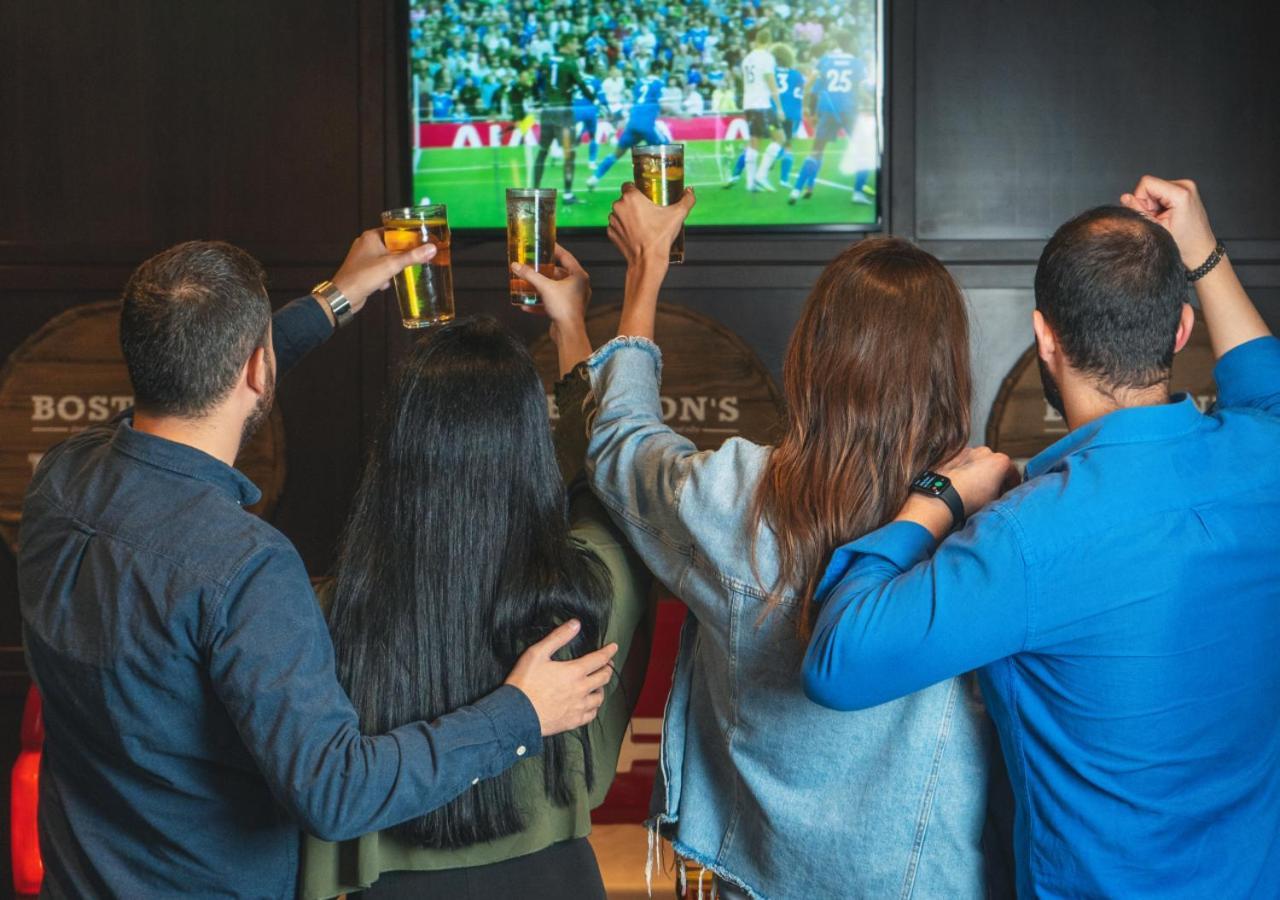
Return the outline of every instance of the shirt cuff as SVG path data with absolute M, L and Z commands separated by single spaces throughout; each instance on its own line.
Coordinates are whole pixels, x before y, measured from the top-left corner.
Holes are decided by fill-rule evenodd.
M 273 343 L 278 375 L 283 374 L 311 350 L 326 341 L 333 333 L 334 327 L 320 305 L 310 294 L 292 301 L 275 313 L 272 319 Z
M 503 752 L 511 757 L 522 758 L 538 755 L 542 749 L 541 723 L 530 700 L 519 688 L 504 684 L 491 693 L 470 705 L 485 714 L 488 718 Z
M 927 558 L 938 543 L 929 530 L 914 522 L 901 521 L 889 524 L 836 550 L 815 592 L 818 602 L 824 601 L 827 595 L 847 574 L 860 557 L 874 555 L 883 558 L 903 573 Z
M 1273 336 L 1262 336 L 1235 347 L 1220 358 L 1214 368 L 1214 378 L 1219 390 L 1217 406 L 1223 408 L 1248 405 L 1257 395 L 1270 396 L 1280 389 L 1280 340 Z

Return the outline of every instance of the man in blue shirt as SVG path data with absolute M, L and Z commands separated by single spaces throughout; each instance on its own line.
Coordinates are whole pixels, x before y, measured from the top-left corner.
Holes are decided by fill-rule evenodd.
M 436 121 L 446 121 L 452 118 L 454 107 L 454 99 L 452 83 L 447 75 L 442 75 L 437 81 L 436 87 L 431 94 L 431 120 Z
M 348 839 L 420 816 L 541 748 L 541 738 L 593 718 L 609 648 L 568 663 L 553 663 L 549 654 L 574 636 L 573 622 L 528 650 L 497 691 L 432 723 L 410 722 L 382 736 L 362 736 L 356 712 L 336 679 L 333 647 L 301 560 L 283 534 L 245 510 L 261 493 L 232 465 L 243 442 L 270 409 L 277 365 L 282 373 L 364 305 L 368 296 L 410 264 L 426 264 L 436 252 L 430 245 L 391 255 L 374 229 L 358 239 L 337 275 L 272 317 L 261 268 L 247 253 L 224 243 L 190 242 L 165 251 L 140 266 L 126 287 L 119 330 L 137 407 L 108 425 L 89 429 L 58 445 L 42 458 L 25 498 L 18 563 L 19 596 L 29 665 L 42 695 L 47 736 L 39 781 L 39 838 L 45 866 L 43 897 L 292 897 L 295 891 L 300 826 L 324 839 Z
M 710 33 L 709 28 L 699 19 L 695 19 L 694 23 L 682 34 L 681 41 L 694 49 L 699 56 L 705 53 L 707 40 Z
M 593 58 L 603 55 L 607 47 L 607 41 L 597 32 L 593 31 L 584 41 L 584 50 L 588 57 Z
M 823 603 L 804 665 L 805 690 L 814 701 L 840 710 L 869 707 L 976 668 L 1008 763 L 1017 808 L 1014 835 L 1019 897 L 1280 897 L 1280 466 L 1280 342 L 1270 335 L 1217 243 L 1194 184 L 1145 177 L 1119 206 L 1090 211 L 1064 225 L 1047 244 L 1037 270 L 1034 324 L 1047 399 L 1062 411 L 1072 431 L 1028 463 L 1026 483 L 996 500 L 1012 469 L 1007 457 L 982 448 L 968 451 L 926 479 L 931 488 L 948 478 L 959 497 L 914 494 L 894 522 L 836 551 L 818 592 Z M 1172 356 L 1187 341 L 1194 319 L 1185 299 L 1187 279 L 1194 282 L 1217 358 L 1218 407 L 1203 415 L 1188 396 L 1167 394 Z M 948 539 L 956 499 L 975 517 Z

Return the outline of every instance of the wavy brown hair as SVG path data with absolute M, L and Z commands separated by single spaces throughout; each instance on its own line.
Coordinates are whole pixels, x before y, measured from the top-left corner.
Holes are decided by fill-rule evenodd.
M 766 523 L 776 536 L 779 562 L 777 581 L 767 586 L 760 577 L 752 547 L 752 568 L 768 597 L 766 613 L 773 611 L 788 592 L 798 590 L 801 603 L 799 630 L 806 639 L 812 629 L 814 592 L 833 549 L 889 522 L 907 500 L 909 482 L 923 470 L 937 465 L 961 450 L 969 439 L 972 389 L 966 305 L 958 285 L 935 257 L 901 238 L 883 237 L 864 240 L 849 247 L 825 268 L 811 292 L 788 345 L 783 374 L 787 411 L 784 435 L 770 456 L 753 502 L 750 521 L 756 534 Z

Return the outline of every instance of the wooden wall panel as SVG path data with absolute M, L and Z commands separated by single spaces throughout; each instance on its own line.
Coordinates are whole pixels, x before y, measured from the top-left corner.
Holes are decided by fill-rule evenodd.
M 1105 0 L 955 3 L 944 0 L 917 0 L 915 58 L 915 217 L 917 237 L 926 240 L 1043 240 L 1063 221 L 1083 208 L 1112 202 L 1144 172 L 1197 179 L 1212 202 L 1215 221 L 1222 238 L 1263 238 L 1280 243 L 1280 209 L 1261 200 L 1280 196 L 1280 116 L 1280 77 L 1271 48 L 1280 16 L 1274 3 L 1236 0 L 1208 5 L 1188 0 L 1153 3 L 1116 3 Z
M 271 262 L 329 259 L 359 224 L 359 4 L 229 1 L 214 3 L 177 3 L 136 0 L 105 4 L 83 0 L 59 4 L 5 3 L 0 8 L 0 58 L 5 59 L 0 99 L 4 125 L 6 165 L 0 167 L 0 261 L 25 263 L 124 260 L 131 263 L 155 249 L 192 237 L 230 237 Z

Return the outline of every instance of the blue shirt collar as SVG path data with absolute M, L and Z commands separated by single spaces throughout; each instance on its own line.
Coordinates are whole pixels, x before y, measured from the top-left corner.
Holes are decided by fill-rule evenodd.
M 1026 465 L 1026 478 L 1033 478 L 1043 474 L 1058 464 L 1068 456 L 1083 449 L 1100 445 L 1156 441 L 1177 437 L 1189 433 L 1202 425 L 1205 418 L 1187 393 L 1174 394 L 1168 403 L 1152 406 L 1129 407 L 1114 411 L 1072 431 L 1031 459 Z
M 190 446 L 136 430 L 131 415 L 121 418 L 112 442 L 113 449 L 145 463 L 209 483 L 224 491 L 242 506 L 249 506 L 261 499 L 261 491 L 243 473 L 202 451 Z

